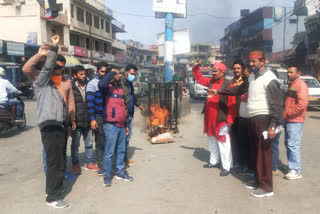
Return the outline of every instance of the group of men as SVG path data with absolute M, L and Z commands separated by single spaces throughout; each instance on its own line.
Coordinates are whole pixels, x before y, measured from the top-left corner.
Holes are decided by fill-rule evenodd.
M 38 53 L 34 56 L 24 65 L 23 72 L 34 81 L 34 88 L 37 101 L 38 124 L 40 129 L 43 146 L 43 159 L 46 178 L 46 201 L 48 205 L 57 208 L 63 208 L 69 206 L 63 199 L 63 179 L 73 179 L 73 175 L 66 173 L 66 149 L 68 136 L 72 136 L 71 148 L 72 174 L 77 175 L 81 174 L 79 155 L 79 143 L 82 135 L 85 146 L 85 164 L 84 169 L 98 172 L 98 175 L 104 176 L 104 186 L 110 186 L 113 175 L 113 158 L 115 158 L 116 178 L 132 182 L 133 178 L 125 171 L 126 163 L 133 165 L 134 161 L 128 160 L 127 153 L 132 130 L 132 122 L 134 111 L 134 104 L 143 110 L 143 106 L 138 103 L 134 95 L 133 83 L 136 79 L 137 67 L 129 64 L 122 75 L 118 69 L 103 62 L 98 65 L 96 76 L 87 83 L 86 72 L 83 66 L 79 65 L 73 67 L 72 80 L 64 77 L 65 58 L 57 54 L 58 50 L 59 36 L 55 34 L 52 38 L 53 46 L 44 46 L 40 48 Z M 95 137 L 97 166 L 93 160 L 93 139 Z M 45 63 L 40 70 L 35 69 L 36 65 L 45 57 Z
M 201 59 L 198 59 L 193 67 L 193 73 L 196 80 L 199 84 L 209 87 L 208 94 L 204 108 L 204 133 L 208 135 L 210 158 L 209 163 L 204 165 L 205 168 L 221 168 L 220 176 L 228 176 L 233 165 L 237 165 L 250 171 L 254 174 L 244 186 L 254 190 L 250 195 L 257 197 L 274 196 L 272 175 L 276 174 L 279 160 L 278 143 L 281 128 L 283 124 L 285 132 L 285 145 L 287 150 L 288 166 L 289 170 L 285 177 L 290 180 L 302 178 L 300 150 L 303 126 L 308 102 L 308 87 L 300 78 L 301 72 L 296 65 L 289 65 L 288 70 L 288 90 L 286 91 L 274 72 L 266 66 L 267 59 L 262 51 L 251 51 L 249 55 L 249 65 L 247 66 L 240 60 L 233 63 L 234 78 L 230 80 L 225 78 L 226 66 L 218 62 L 212 66 L 212 78 L 203 77 L 200 71 Z

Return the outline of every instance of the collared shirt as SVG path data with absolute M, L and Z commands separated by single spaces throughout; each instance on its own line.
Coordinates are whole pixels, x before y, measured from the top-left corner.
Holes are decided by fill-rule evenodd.
M 8 101 L 8 94 L 7 90 L 8 90 L 13 93 L 19 93 L 18 89 L 15 88 L 8 80 L 0 78 L 0 103 L 4 103 Z
M 84 102 L 85 102 L 86 98 L 86 87 L 84 86 L 85 87 L 81 87 L 79 83 L 77 82 L 79 81 L 75 81 L 75 85 L 76 85 L 80 92 Z
M 242 84 L 244 82 L 242 78 L 242 76 L 241 76 L 237 79 L 234 77 L 232 80 L 232 82 L 234 86 L 238 86 Z

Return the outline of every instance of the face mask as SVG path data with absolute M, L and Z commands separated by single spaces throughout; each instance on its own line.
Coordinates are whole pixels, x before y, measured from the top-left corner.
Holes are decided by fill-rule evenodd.
M 130 82 L 134 82 L 136 80 L 136 76 L 131 74 L 129 74 L 127 78 L 128 81 Z
M 60 76 L 53 76 L 51 77 L 51 81 L 57 86 L 58 85 L 59 86 L 62 80 L 62 75 L 58 75 Z

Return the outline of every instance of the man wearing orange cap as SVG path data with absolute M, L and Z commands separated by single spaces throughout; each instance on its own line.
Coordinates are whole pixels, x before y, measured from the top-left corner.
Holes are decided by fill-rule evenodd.
M 241 95 L 248 92 L 248 102 L 247 104 L 249 121 L 248 125 L 249 131 L 250 159 L 255 169 L 255 180 L 248 182 L 246 186 L 247 187 L 254 190 L 250 195 L 257 197 L 273 196 L 272 169 L 272 140 L 276 135 L 276 128 L 281 122 L 283 111 L 283 101 L 280 95 L 280 87 L 276 77 L 265 65 L 266 59 L 263 52 L 259 51 L 253 51 L 249 53 L 250 65 L 253 73 L 249 77 L 247 81 L 241 85 L 229 89 L 217 90 L 211 90 L 210 93 L 214 94 L 234 96 L 237 95 Z
M 208 136 L 210 155 L 210 160 L 208 164 L 204 165 L 204 168 L 219 168 L 220 163 L 221 161 L 221 171 L 220 176 L 226 176 L 230 173 L 230 169 L 232 165 L 232 156 L 230 138 L 229 131 L 230 133 L 230 127 L 233 123 L 235 115 L 236 108 L 235 103 L 235 97 L 219 96 L 212 96 L 208 95 L 203 111 L 204 115 L 204 131 Z M 231 81 L 225 79 L 225 72 L 227 68 L 224 64 L 216 62 L 212 68 L 212 72 L 213 78 L 206 78 L 202 76 L 200 69 L 201 59 L 198 59 L 193 67 L 193 74 L 197 82 L 200 84 L 210 88 L 211 89 L 218 89 L 230 87 Z

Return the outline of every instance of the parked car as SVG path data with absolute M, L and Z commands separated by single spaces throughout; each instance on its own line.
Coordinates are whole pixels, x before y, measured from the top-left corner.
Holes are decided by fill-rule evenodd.
M 309 102 L 308 106 L 316 107 L 320 107 L 320 84 L 317 79 L 311 76 L 301 76 L 300 78 L 306 83 L 309 89 Z
M 195 81 L 194 81 L 190 83 L 189 84 L 189 92 L 191 97 L 198 98 L 206 97 L 208 92 L 208 87 L 206 87 L 200 84 Z M 203 75 L 203 76 L 208 78 L 212 78 L 212 75 Z

